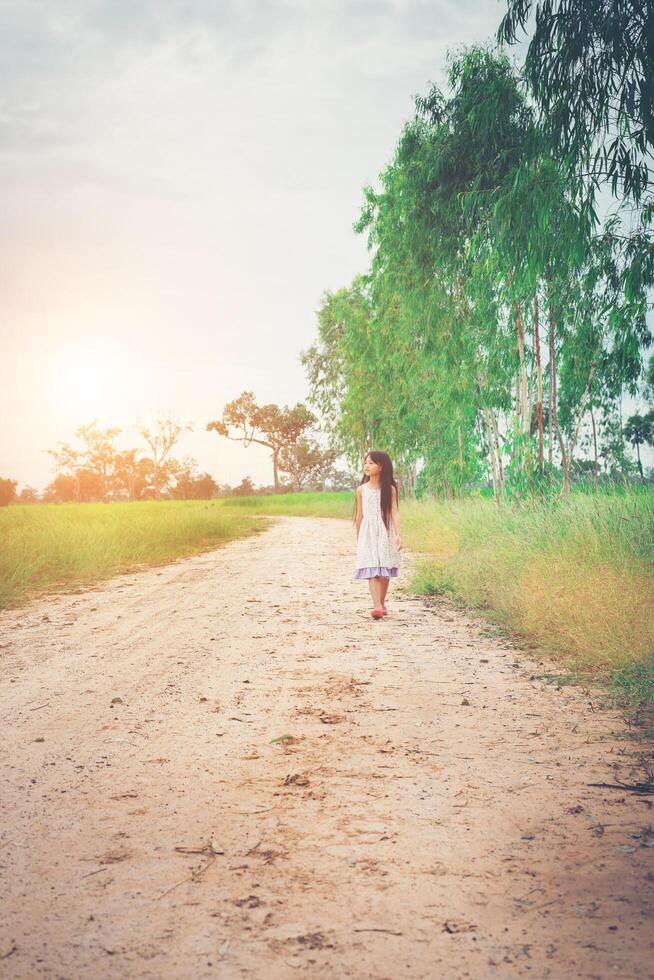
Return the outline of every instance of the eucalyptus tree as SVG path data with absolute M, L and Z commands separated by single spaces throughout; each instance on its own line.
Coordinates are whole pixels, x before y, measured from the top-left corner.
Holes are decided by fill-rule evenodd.
M 485 267 L 497 282 L 498 299 L 516 330 L 519 366 L 516 388 L 516 414 L 514 430 L 529 470 L 531 436 L 534 430 L 533 408 L 538 439 L 538 474 L 544 471 L 544 391 L 541 351 L 541 314 L 546 312 L 549 386 L 548 425 L 549 459 L 553 458 L 554 439 L 560 454 L 565 488 L 570 486 L 570 471 L 585 412 L 602 390 L 615 400 L 625 386 L 634 395 L 640 366 L 640 352 L 652 339 L 646 325 L 647 285 L 642 275 L 624 275 L 630 260 L 617 239 L 615 215 L 601 227 L 585 180 L 573 171 L 562 170 L 539 126 L 530 118 L 526 124 L 522 158 L 496 187 L 479 191 L 474 189 L 463 195 L 464 208 L 470 215 L 485 214 L 471 240 L 471 253 L 476 259 L 485 254 Z M 532 330 L 531 361 L 536 373 L 535 398 L 527 367 L 528 343 L 527 330 L 530 320 Z
M 486 257 L 470 254 L 470 240 L 476 233 L 481 243 L 493 194 L 521 160 L 529 127 L 529 114 L 508 59 L 481 48 L 472 48 L 450 63 L 449 83 L 454 93 L 447 99 L 436 86 L 416 102 L 416 117 L 403 131 L 393 161 L 380 176 L 381 192 L 367 188 L 358 230 L 367 229 L 372 252 L 371 289 L 375 307 L 394 327 L 395 336 L 403 339 L 398 346 L 418 361 L 417 378 L 421 377 L 420 362 L 427 382 L 413 386 L 426 437 L 419 449 L 428 467 L 446 490 L 453 485 L 459 490 L 474 472 L 479 440 L 478 419 L 484 419 L 496 491 L 500 489 L 499 434 L 495 410 L 507 403 L 512 349 L 499 325 L 497 302 L 489 281 L 487 262 L 493 244 L 488 241 Z M 466 193 L 475 196 L 477 207 L 467 211 L 461 206 Z
M 539 126 L 561 168 L 581 191 L 579 198 L 580 206 L 592 211 L 599 188 L 610 188 L 620 220 L 610 223 L 615 245 L 623 251 L 620 272 L 624 293 L 644 291 L 654 285 L 652 162 L 654 155 L 654 36 L 652 4 L 641 0 L 508 0 L 506 13 L 497 32 L 498 40 L 514 43 L 522 33 L 531 35 L 523 71 L 539 113 Z
M 644 375 L 642 389 L 642 393 L 646 400 L 654 406 L 654 353 L 650 355 L 650 357 L 644 371 Z
M 471 250 L 478 257 L 480 234 L 482 248 L 491 243 L 486 265 L 497 278 L 498 296 L 516 330 L 519 359 L 514 432 L 518 434 L 513 450 L 521 449 L 529 469 L 531 437 L 535 429 L 538 435 L 538 467 L 541 477 L 544 470 L 544 386 L 541 343 L 541 326 L 547 331 L 548 428 L 549 458 L 552 463 L 555 440 L 561 460 L 564 487 L 569 489 L 571 465 L 587 409 L 599 398 L 602 386 L 616 399 L 625 385 L 634 390 L 639 370 L 639 350 L 650 339 L 645 320 L 645 292 L 625 296 L 620 275 L 620 255 L 609 229 L 596 236 L 593 220 L 574 204 L 575 190 L 535 139 L 533 159 L 525 159 L 494 196 L 495 200 L 487 225 L 472 239 Z M 465 207 L 477 208 L 479 195 L 469 195 Z M 531 326 L 531 353 L 529 349 L 528 326 Z M 531 360 L 532 377 L 527 369 Z
M 507 11 L 497 32 L 498 40 L 514 44 L 520 32 L 532 33 L 525 60 L 525 74 L 540 110 L 542 128 L 561 162 L 577 170 L 583 166 L 595 186 L 609 179 L 613 190 L 637 202 L 644 201 L 652 187 L 650 171 L 654 141 L 654 45 L 652 41 L 652 11 L 650 3 L 638 0 L 508 0 Z
M 644 444 L 654 445 L 654 410 L 645 415 L 635 414 L 629 417 L 624 427 L 624 435 L 636 449 L 638 469 L 642 480 L 644 477 L 642 463 L 640 453 L 640 446 Z
M 349 304 L 365 304 L 365 298 L 355 282 L 350 289 L 342 289 L 335 293 L 324 291 L 317 314 L 318 338 L 307 350 L 301 352 L 300 359 L 307 375 L 310 387 L 309 402 L 319 413 L 323 430 L 327 432 L 333 444 L 341 416 L 341 403 L 347 389 L 345 354 L 343 339 L 345 328 L 344 309 Z
M 371 356 L 370 351 L 362 349 L 362 339 L 369 334 L 370 309 L 363 279 L 357 278 L 351 286 L 334 292 L 324 292 L 318 312 L 318 340 L 301 354 L 301 360 L 307 374 L 310 385 L 309 403 L 319 412 L 323 429 L 327 432 L 331 447 L 340 449 L 352 461 L 358 461 L 366 446 L 371 445 L 374 435 L 375 423 L 373 402 L 377 387 L 373 376 L 369 371 Z
M 466 261 L 467 244 L 474 228 L 461 208 L 461 193 L 491 187 L 521 158 L 526 116 L 508 61 L 475 48 L 451 64 L 450 81 L 456 92 L 449 101 L 435 88 L 416 103 L 416 117 L 405 127 L 391 162 L 380 176 L 381 190 L 367 189 L 357 231 L 367 231 L 372 256 L 370 274 L 347 289 L 326 296 L 318 316 L 319 341 L 302 356 L 312 387 L 312 404 L 320 409 L 331 432 L 353 455 L 381 438 L 406 472 L 422 457 L 428 482 L 448 494 L 460 492 L 466 481 L 479 476 L 480 418 L 485 424 L 488 441 L 492 446 L 491 467 L 499 495 L 503 470 L 495 409 L 508 405 L 511 345 L 497 325 L 497 303 L 482 266 Z M 479 108 L 485 102 L 482 128 Z
M 416 116 L 404 127 L 390 163 L 380 174 L 378 189 L 365 188 L 363 208 L 354 229 L 367 234 L 371 259 L 369 273 L 338 293 L 326 295 L 319 314 L 319 340 L 303 357 L 312 386 L 312 403 L 321 409 L 333 438 L 345 446 L 352 458 L 383 436 L 384 445 L 407 469 L 420 457 L 424 463 L 422 484 L 450 495 L 457 493 L 486 466 L 499 500 L 508 476 L 517 489 L 532 488 L 561 459 L 564 487 L 569 488 L 573 458 L 589 413 L 593 430 L 596 475 L 598 454 L 595 411 L 606 413 L 625 387 L 634 393 L 641 366 L 641 351 L 650 339 L 646 325 L 648 264 L 637 261 L 640 242 L 621 243 L 616 217 L 600 224 L 586 176 L 561 166 L 530 105 L 519 75 L 503 53 L 474 47 L 450 60 L 448 96 L 434 86 L 416 102 Z

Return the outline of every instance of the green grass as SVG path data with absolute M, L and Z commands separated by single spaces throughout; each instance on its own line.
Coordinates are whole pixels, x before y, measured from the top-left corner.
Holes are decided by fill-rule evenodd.
M 243 514 L 223 511 L 216 501 L 146 501 L 129 503 L 16 505 L 0 509 L 0 608 L 17 606 L 38 595 L 69 590 L 73 586 L 87 585 L 114 575 L 192 555 L 260 531 L 269 523 Z
M 445 504 L 427 503 L 412 506 L 407 517 L 407 542 L 424 553 L 412 585 L 418 593 L 455 596 L 562 662 L 569 669 L 610 689 L 622 703 L 638 711 L 654 711 L 654 493 L 648 489 L 597 493 L 577 493 L 542 504 L 521 503 L 499 509 L 487 500 Z
M 627 666 L 615 672 L 611 680 L 611 689 L 621 703 L 625 704 L 642 721 L 649 726 L 650 731 L 654 736 L 654 658 Z
M 275 495 L 234 497 L 222 498 L 214 502 L 220 507 L 229 511 L 236 510 L 240 512 L 324 517 L 352 519 L 353 514 L 354 492 L 335 492 L 331 493 L 307 492 Z
M 473 606 L 493 612 L 497 620 L 537 642 L 541 649 L 568 654 L 573 667 L 616 670 L 654 654 L 654 493 L 623 492 L 611 494 L 576 494 L 544 504 L 521 503 L 498 509 L 490 501 L 476 500 L 444 504 L 432 502 L 411 505 L 406 522 L 408 543 L 426 555 L 417 568 L 416 591 L 460 596 Z

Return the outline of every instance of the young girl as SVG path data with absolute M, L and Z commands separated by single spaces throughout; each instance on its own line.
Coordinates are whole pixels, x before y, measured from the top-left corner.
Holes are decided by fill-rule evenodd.
M 378 619 L 387 614 L 385 600 L 390 578 L 398 576 L 401 562 L 400 552 L 402 548 L 398 511 L 398 494 L 391 458 L 383 451 L 370 451 L 364 459 L 364 475 L 356 490 L 356 505 L 355 522 L 357 535 L 356 568 L 353 579 L 367 579 L 373 603 L 372 617 Z

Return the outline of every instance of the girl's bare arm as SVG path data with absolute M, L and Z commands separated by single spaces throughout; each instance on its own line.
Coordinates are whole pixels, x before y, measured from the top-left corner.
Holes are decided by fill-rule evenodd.
M 403 546 L 401 536 L 398 507 L 397 492 L 394 486 L 392 488 L 392 497 L 391 520 L 396 532 L 397 538 L 397 544 L 398 550 L 401 550 Z
M 357 485 L 356 492 L 356 514 L 355 518 L 356 532 L 357 539 L 358 537 L 361 523 L 363 517 L 362 506 L 361 487 Z

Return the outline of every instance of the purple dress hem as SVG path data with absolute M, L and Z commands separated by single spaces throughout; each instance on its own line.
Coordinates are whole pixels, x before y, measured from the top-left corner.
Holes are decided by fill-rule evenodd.
M 357 569 L 353 575 L 353 579 L 367 579 L 378 576 L 388 578 L 396 577 L 400 574 L 397 566 L 389 567 L 383 566 L 379 566 L 377 567 L 366 567 Z

